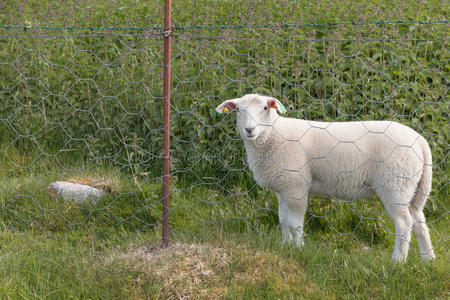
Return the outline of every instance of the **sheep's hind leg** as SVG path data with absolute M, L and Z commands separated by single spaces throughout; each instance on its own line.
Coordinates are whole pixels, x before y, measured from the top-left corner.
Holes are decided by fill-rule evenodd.
M 394 249 L 392 253 L 392 259 L 398 261 L 402 261 L 406 260 L 408 254 L 409 246 L 411 238 L 411 232 L 413 223 L 411 215 L 407 204 L 403 204 L 394 202 L 388 203 L 384 202 L 385 209 L 393 221 L 395 229 L 395 242 Z
M 430 260 L 435 259 L 435 256 L 431 242 L 428 228 L 426 222 L 425 217 L 422 211 L 414 207 L 410 206 L 409 209 L 413 219 L 414 224 L 413 225 L 413 230 L 417 240 L 419 247 L 421 256 L 423 260 Z

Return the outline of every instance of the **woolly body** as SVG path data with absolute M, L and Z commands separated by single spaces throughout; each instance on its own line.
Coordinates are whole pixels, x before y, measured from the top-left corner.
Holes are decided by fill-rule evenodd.
M 294 240 L 298 245 L 303 245 L 303 222 L 306 209 L 308 196 L 315 196 L 353 200 L 377 195 L 384 205 L 396 228 L 396 240 L 392 257 L 398 261 L 406 258 L 409 246 L 411 228 L 415 232 L 423 259 L 431 259 L 435 257 L 422 211 L 431 188 L 431 151 L 425 139 L 411 128 L 391 121 L 341 122 L 320 122 L 280 117 L 277 112 L 277 100 L 271 97 L 251 94 L 244 97 L 223 102 L 216 110 L 221 113 L 225 107 L 238 111 L 237 128 L 244 142 L 249 166 L 258 185 L 268 188 L 276 192 L 279 202 L 279 215 L 284 241 Z

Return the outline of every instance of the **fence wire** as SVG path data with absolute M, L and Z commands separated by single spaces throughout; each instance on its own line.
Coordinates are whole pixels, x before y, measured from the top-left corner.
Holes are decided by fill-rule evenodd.
M 273 193 L 258 186 L 253 179 L 246 160 L 243 143 L 235 128 L 235 115 L 218 116 L 214 108 L 223 101 L 253 92 L 276 97 L 288 108 L 287 116 L 309 120 L 334 122 L 347 121 L 386 120 L 397 121 L 413 128 L 427 139 L 433 151 L 433 189 L 426 206 L 425 212 L 434 247 L 447 247 L 448 238 L 449 160 L 449 40 L 445 22 L 423 24 L 397 21 L 365 24 L 334 23 L 323 26 L 206 26 L 175 27 L 173 38 L 172 68 L 170 224 L 173 236 L 195 236 L 214 231 L 222 235 L 249 232 L 268 234 L 279 231 L 277 199 Z M 163 28 L 25 28 L 2 27 L 0 37 L 0 99 L 0 227 L 4 230 L 22 231 L 31 230 L 39 237 L 62 238 L 69 235 L 85 233 L 94 238 L 109 236 L 127 237 L 142 234 L 158 235 L 161 224 L 161 182 L 163 81 Z M 308 242 L 319 245 L 331 240 L 338 245 L 355 245 L 364 249 L 392 248 L 395 231 L 381 203 L 373 200 L 343 200 L 331 197 L 310 199 L 305 220 L 305 234 Z M 67 180 L 102 188 L 108 195 L 99 200 L 79 203 L 62 199 L 47 189 L 56 180 Z M 336 177 L 356 171 L 339 168 Z M 337 138 L 335 147 L 348 142 Z M 325 149 L 324 160 L 333 149 Z M 394 148 L 405 146 L 392 141 Z

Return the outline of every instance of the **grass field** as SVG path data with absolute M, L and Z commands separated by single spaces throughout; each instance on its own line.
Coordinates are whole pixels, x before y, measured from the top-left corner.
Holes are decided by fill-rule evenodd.
M 171 225 L 172 240 L 169 249 L 160 249 L 161 221 L 162 37 L 133 35 L 137 31 L 0 29 L 0 231 L 0 299 L 145 299 L 152 298 L 299 299 L 369 299 L 446 299 L 450 297 L 449 222 L 449 67 L 448 25 L 387 24 L 381 25 L 348 25 L 296 28 L 176 29 L 173 42 Z M 305 225 L 306 243 L 303 249 L 281 244 L 275 195 L 256 186 L 246 166 L 242 143 L 235 132 L 233 115 L 218 118 L 213 109 L 221 100 L 252 92 L 275 95 L 288 106 L 289 116 L 331 121 L 387 119 L 408 124 L 427 138 L 433 150 L 433 191 L 425 209 L 437 260 L 422 264 L 414 236 L 406 264 L 397 264 L 389 261 L 394 242 L 393 227 L 381 204 L 375 199 L 346 202 L 316 198 L 311 199 Z M 339 22 L 370 22 L 388 20 L 448 20 L 449 9 L 445 1 L 355 1 L 201 1 L 173 1 L 173 18 L 176 26 L 252 24 L 297 24 Z M 113 0 L 109 1 L 76 0 L 59 2 L 29 0 L 0 2 L 0 25 L 133 27 L 162 26 L 162 1 Z M 78 204 L 58 198 L 47 187 L 54 180 L 69 180 L 101 187 L 109 194 L 95 203 Z
M 295 248 L 281 245 L 277 232 L 263 236 L 244 234 L 222 236 L 217 232 L 206 232 L 201 239 L 179 239 L 166 250 L 159 249 L 159 242 L 145 234 L 123 242 L 107 240 L 90 241 L 79 234 L 68 236 L 62 241 L 47 239 L 32 243 L 22 242 L 31 237 L 18 233 L 2 233 L 1 249 L 2 253 L 0 272 L 2 279 L 0 290 L 3 298 L 48 299 L 72 298 L 79 299 L 134 299 L 191 297 L 204 299 L 219 298 L 231 299 L 280 298 L 296 299 L 300 298 L 317 299 L 330 298 L 335 299 L 373 298 L 422 299 L 426 298 L 443 299 L 448 298 L 448 265 L 441 252 L 439 259 L 431 264 L 423 264 L 416 258 L 403 265 L 393 264 L 383 251 L 363 252 L 355 248 L 337 249 L 330 248 L 328 243 L 313 246 L 309 245 L 300 251 Z

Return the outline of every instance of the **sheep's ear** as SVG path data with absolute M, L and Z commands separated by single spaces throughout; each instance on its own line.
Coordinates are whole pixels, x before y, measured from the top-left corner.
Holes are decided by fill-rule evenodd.
M 268 106 L 272 108 L 277 109 L 278 112 L 282 114 L 287 112 L 286 108 L 284 106 L 278 99 L 273 98 L 268 100 Z
M 218 106 L 216 108 L 216 112 L 220 114 L 224 113 L 224 112 L 226 113 L 231 110 L 233 110 L 236 108 L 236 104 L 235 100 L 229 100 L 225 101 Z

